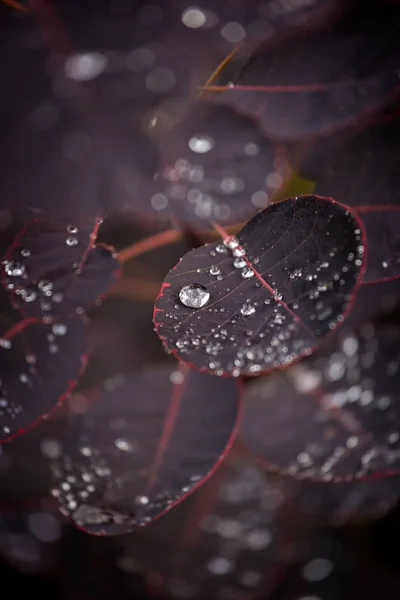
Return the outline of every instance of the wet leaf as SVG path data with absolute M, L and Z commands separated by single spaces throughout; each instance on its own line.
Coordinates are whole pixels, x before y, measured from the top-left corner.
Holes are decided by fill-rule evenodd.
M 399 123 L 385 123 L 369 128 L 350 141 L 346 140 L 335 149 L 318 169 L 316 191 L 320 193 L 328 192 L 340 201 L 344 200 L 358 211 L 365 225 L 369 253 L 369 257 L 365 280 L 369 283 L 400 276 L 400 205 L 397 192 L 400 165 L 398 147 Z
M 248 391 L 246 401 L 247 410 L 242 429 L 242 434 L 251 448 L 273 469 L 299 477 L 336 481 L 389 476 L 400 472 L 399 400 L 398 396 L 400 367 L 399 343 L 400 328 L 393 325 L 374 325 L 367 323 L 358 332 L 342 331 L 334 348 L 321 349 L 309 362 L 294 367 L 288 371 L 256 382 Z
M 3 284 L 10 294 L 13 306 L 28 317 L 51 318 L 64 317 L 84 310 L 106 291 L 116 274 L 119 265 L 111 249 L 95 245 L 97 232 L 101 220 L 97 219 L 88 225 L 75 224 L 64 220 L 48 220 L 31 220 L 18 235 L 10 248 L 2 265 Z
M 292 488 L 292 501 L 296 503 L 296 508 L 303 517 L 326 524 L 336 526 L 380 518 L 397 504 L 400 492 L 400 476 L 393 477 L 373 480 L 361 480 L 329 483 L 324 481 L 295 480 L 294 478 L 284 478 L 288 488 Z
M 59 501 L 62 511 L 70 517 L 77 526 L 92 534 L 111 535 L 126 533 L 148 522 L 167 511 L 201 483 L 216 467 L 231 445 L 239 416 L 239 388 L 234 380 L 220 380 L 183 369 L 176 372 L 169 367 L 157 367 L 132 376 L 121 384 L 121 378 L 117 377 L 105 381 L 106 390 L 101 393 L 96 404 L 85 413 L 73 415 L 65 425 L 65 434 L 60 441 L 62 452 L 52 465 L 54 484 L 53 494 Z
M 236 114 L 232 109 L 224 107 L 213 107 L 206 104 L 197 104 L 186 119 L 182 122 L 163 139 L 164 170 L 156 177 L 156 190 L 150 201 L 152 213 L 163 219 L 174 217 L 179 221 L 201 228 L 210 228 L 210 221 L 226 224 L 245 221 L 258 210 L 267 206 L 274 191 L 281 186 L 288 174 L 287 162 L 274 145 L 261 134 L 253 120 Z
M 399 31 L 398 7 L 392 7 L 378 15 L 375 7 L 361 11 L 350 8 L 346 14 L 334 25 L 321 31 L 282 38 L 278 44 L 261 46 L 255 55 L 227 81 L 222 78 L 225 88 L 213 98 L 217 103 L 230 106 L 247 115 L 258 119 L 266 136 L 279 140 L 294 140 L 306 137 L 329 134 L 333 131 L 357 124 L 360 120 L 384 107 L 399 95 L 398 52 L 396 41 Z M 371 49 L 371 38 L 375 42 Z
M 309 354 L 328 332 L 332 331 L 349 311 L 363 272 L 363 234 L 356 216 L 346 207 L 328 199 L 310 195 L 286 200 L 259 213 L 233 238 L 203 246 L 188 253 L 167 276 L 155 305 L 154 317 L 157 333 L 171 352 L 195 368 L 217 374 L 250 375 L 287 365 L 302 356 Z
M 121 539 L 122 552 L 117 564 L 121 570 L 128 570 L 132 564 L 149 579 L 156 574 L 163 583 L 163 588 L 172 598 L 189 597 L 195 600 L 217 600 L 221 598 L 247 598 L 262 590 L 272 589 L 278 584 L 290 561 L 297 558 L 296 534 L 292 523 L 285 522 L 283 514 L 284 499 L 281 482 L 268 481 L 256 466 L 239 459 L 232 462 L 228 457 L 229 464 L 224 463 L 220 471 L 186 501 L 163 518 L 131 536 Z
M 45 417 L 68 396 L 76 384 L 85 362 L 84 355 L 87 342 L 85 325 L 77 316 L 50 325 L 28 320 L 21 322 L 5 332 L 0 340 L 0 360 L 1 368 L 0 381 L 0 441 L 5 442 L 24 432 Z

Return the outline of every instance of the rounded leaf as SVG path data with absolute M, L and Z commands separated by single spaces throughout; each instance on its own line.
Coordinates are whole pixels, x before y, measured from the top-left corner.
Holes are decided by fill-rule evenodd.
M 258 381 L 248 389 L 246 396 L 246 412 L 241 432 L 247 443 L 262 460 L 264 464 L 275 470 L 302 478 L 321 479 L 325 481 L 346 481 L 358 478 L 384 477 L 400 473 L 400 425 L 399 392 L 400 356 L 399 352 L 400 330 L 398 326 L 386 325 L 373 326 L 369 323 L 363 326 L 359 332 L 343 332 L 334 348 L 318 352 L 308 363 L 296 366 L 289 370 Z
M 154 319 L 156 331 L 169 351 L 195 368 L 217 374 L 250 375 L 287 365 L 302 356 L 309 354 L 321 340 L 341 322 L 350 309 L 364 271 L 364 240 L 362 227 L 356 215 L 347 207 L 329 199 L 310 195 L 287 200 L 271 206 L 258 214 L 234 237 L 226 237 L 224 242 L 215 242 L 188 252 L 167 276 L 155 304 Z
M 85 413 L 73 415 L 65 425 L 63 437 L 60 441 L 62 452 L 52 465 L 54 484 L 53 494 L 59 501 L 62 511 L 70 517 L 76 525 L 92 534 L 113 535 L 128 532 L 148 522 L 171 508 L 199 485 L 217 466 L 230 446 L 234 437 L 240 410 L 238 384 L 233 380 L 222 380 L 183 369 L 176 371 L 169 367 L 158 367 L 131 376 L 122 384 L 118 376 L 105 382 L 106 389 L 100 395 L 96 404 Z
M 383 108 L 399 96 L 399 53 L 395 41 L 399 34 L 399 8 L 394 7 L 382 12 L 379 19 L 373 3 L 363 11 L 351 7 L 341 18 L 330 26 L 311 33 L 306 31 L 299 35 L 281 37 L 276 45 L 269 40 L 252 55 L 244 66 L 241 58 L 232 77 L 233 64 L 229 64 L 228 74 L 221 77 L 225 85 L 213 88 L 220 93 L 214 94 L 212 85 L 207 95 L 216 103 L 230 106 L 250 117 L 257 118 L 265 134 L 270 138 L 282 141 L 289 141 L 329 134 L 336 130 L 356 125 L 364 118 Z M 371 42 L 375 50 L 371 54 Z
M 186 118 L 166 136 L 162 142 L 164 159 L 164 170 L 156 175 L 156 190 L 150 201 L 152 213 L 163 219 L 175 217 L 178 221 L 200 228 L 210 228 L 213 221 L 224 224 L 243 222 L 260 209 L 268 205 L 271 195 L 281 186 L 288 174 L 288 163 L 274 145 L 261 134 L 255 121 L 240 115 L 228 107 L 216 107 L 198 103 Z
M 13 306 L 28 317 L 65 317 L 84 310 L 106 291 L 117 271 L 119 264 L 111 249 L 95 245 L 97 233 L 101 220 L 97 218 L 93 223 L 81 225 L 62 220 L 35 220 L 29 222 L 17 236 L 2 263 L 2 276 L 3 284 L 10 294 Z
M 86 325 L 77 317 L 68 319 L 49 325 L 27 319 L 15 325 L 0 337 L 0 442 L 6 442 L 21 434 L 45 417 L 68 396 L 75 386 L 85 363 L 86 337 Z
M 400 203 L 397 190 L 400 165 L 398 149 L 399 123 L 391 122 L 377 125 L 365 130 L 351 140 L 343 140 L 324 160 L 313 174 L 316 180 L 316 191 L 323 194 L 328 192 L 340 201 L 344 201 L 358 212 L 365 225 L 369 259 L 365 279 L 367 284 L 400 276 Z M 312 158 L 317 153 L 311 152 L 309 170 Z

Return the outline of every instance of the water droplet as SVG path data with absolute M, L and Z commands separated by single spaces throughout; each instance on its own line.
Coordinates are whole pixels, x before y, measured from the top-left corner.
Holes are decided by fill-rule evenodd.
M 120 438 L 117 438 L 114 443 L 117 448 L 122 451 L 126 452 L 130 452 L 133 450 L 133 446 L 128 440 Z
M 210 136 L 206 135 L 196 135 L 191 137 L 188 143 L 189 148 L 194 152 L 201 154 L 207 153 L 214 147 L 215 143 L 214 139 Z
M 232 253 L 234 257 L 241 257 L 245 256 L 245 252 L 244 248 L 240 247 L 238 247 L 233 249 Z
M 197 284 L 189 284 L 181 289 L 179 293 L 179 298 L 182 303 L 186 306 L 192 308 L 200 308 L 206 305 L 210 297 L 209 293 L 203 285 Z
M 242 315 L 247 316 L 254 314 L 256 311 L 255 307 L 252 305 L 248 304 L 244 304 L 241 308 L 240 311 Z
M 231 250 L 232 250 L 238 247 L 239 246 L 239 242 L 237 238 L 235 236 L 231 236 L 227 238 L 226 238 L 223 243 L 224 245 L 225 246 Z
M 24 257 L 29 257 L 30 255 L 31 254 L 29 249 L 25 248 L 24 247 L 21 251 L 21 255 Z
M 143 496 L 137 496 L 135 500 L 135 504 L 139 506 L 145 506 L 149 503 L 149 499 L 147 496 L 141 495 Z
M 41 291 L 45 293 L 51 291 L 53 287 L 53 283 L 47 280 L 43 280 L 38 283 L 38 287 Z
M 246 266 L 246 267 L 243 268 L 241 274 L 242 278 L 247 279 L 252 278 L 254 275 L 254 273 L 252 269 Z
M 225 245 L 223 244 L 218 244 L 215 249 L 217 253 L 225 254 L 227 251 L 227 249 Z
M 7 275 L 14 277 L 22 276 L 25 272 L 25 268 L 23 264 L 13 261 L 6 261 L 5 264 L 5 270 Z
M 218 266 L 214 265 L 210 267 L 209 273 L 212 275 L 219 275 L 221 272 Z
M 237 268 L 242 268 L 246 266 L 246 260 L 242 258 L 236 258 L 233 263 L 234 267 Z
M 67 227 L 67 229 L 68 233 L 75 234 L 79 231 L 77 227 L 71 224 L 70 223 Z
M 27 289 L 22 292 L 22 297 L 24 301 L 29 303 L 30 302 L 34 301 L 37 297 L 37 296 L 36 292 L 32 290 Z
M 66 244 L 71 247 L 78 245 L 78 239 L 75 237 L 71 236 L 66 239 Z
M 62 336 L 66 334 L 67 330 L 67 326 L 65 324 L 57 323 L 52 326 L 52 330 L 55 336 Z

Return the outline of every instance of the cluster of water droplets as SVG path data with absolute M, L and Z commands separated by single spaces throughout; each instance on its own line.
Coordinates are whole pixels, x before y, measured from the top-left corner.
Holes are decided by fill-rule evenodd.
M 2 262 L 5 275 L 5 284 L 7 289 L 14 294 L 17 299 L 17 304 L 19 308 L 23 308 L 25 304 L 38 303 L 42 314 L 50 317 L 53 310 L 57 310 L 57 306 L 64 301 L 64 293 L 60 291 L 56 291 L 56 283 L 50 279 L 43 278 L 38 280 L 33 279 L 30 271 L 31 261 L 39 260 L 39 257 L 32 257 L 30 249 L 25 247 L 16 246 L 13 250 L 13 259 L 7 259 Z M 79 231 L 75 225 L 69 224 L 66 228 L 65 245 L 70 248 L 74 248 L 80 244 L 77 235 Z M 72 272 L 80 274 L 79 263 L 77 262 L 72 265 Z
M 185 335 L 177 340 L 176 345 L 180 352 L 185 354 L 197 349 L 203 349 L 210 359 L 206 367 L 220 375 L 224 372 L 217 358 L 224 350 L 225 345 L 237 347 L 237 354 L 228 367 L 236 377 L 245 369 L 251 373 L 257 373 L 270 366 L 285 364 L 293 359 L 293 352 L 302 352 L 307 346 L 301 339 L 291 341 L 300 328 L 279 303 L 283 296 L 278 291 L 264 299 L 259 293 L 263 285 L 258 278 L 254 267 L 247 258 L 245 249 L 235 236 L 230 236 L 222 243 L 216 244 L 210 252 L 210 256 L 226 259 L 207 268 L 207 272 L 219 281 L 223 280 L 230 270 L 239 275 L 241 281 L 251 282 L 252 289 L 248 289 L 248 297 L 240 306 L 237 312 L 221 327 L 214 328 L 208 336 L 196 336 L 194 328 L 189 325 L 185 330 Z M 212 308 L 215 299 L 212 285 L 207 287 L 199 283 L 192 283 L 182 287 L 179 293 L 179 301 L 186 307 L 193 309 L 204 309 L 214 312 L 221 312 L 223 322 L 225 309 Z M 256 325 L 257 335 L 250 327 L 245 331 L 244 340 L 240 332 L 237 334 L 234 326 L 241 321 L 259 313 L 262 321 Z M 172 313 L 167 313 L 166 318 L 178 318 Z M 179 332 L 179 324 L 174 329 Z M 264 312 L 268 306 L 268 315 Z M 287 344 L 291 344 L 291 352 Z M 227 287 L 226 292 L 231 292 Z M 251 299 L 256 294 L 256 299 Z
M 41 369 L 43 362 L 48 360 L 41 347 L 38 355 L 33 351 L 36 347 L 36 343 L 30 337 L 29 324 L 25 330 L 15 335 L 26 337 L 26 347 L 32 346 L 33 350 L 21 355 L 21 345 L 19 340 L 15 343 L 14 339 L 0 338 L 0 353 L 6 352 L 10 356 L 2 355 L 5 362 L 13 361 L 13 370 L 10 375 L 6 374 L 0 382 L 0 406 L 1 434 L 6 437 L 13 434 L 21 427 L 21 423 L 26 421 L 26 426 L 31 424 L 30 416 L 25 415 L 32 412 L 31 400 L 30 396 L 41 392 Z M 68 331 L 67 325 L 61 322 L 44 326 L 46 350 L 50 355 L 59 353 L 58 339 L 66 335 Z M 27 407 L 26 403 L 27 396 L 29 400 Z
M 274 559 L 280 559 L 277 545 L 275 520 L 283 498 L 280 488 L 269 483 L 258 469 L 249 465 L 238 464 L 229 467 L 219 487 L 218 495 L 209 511 L 202 515 L 196 540 L 196 545 L 182 548 L 176 544 L 176 531 L 174 527 L 175 537 L 171 542 L 176 551 L 167 556 L 163 555 L 159 570 L 163 575 L 166 587 L 173 597 L 186 598 L 236 598 L 254 592 L 263 582 L 271 567 L 274 568 Z M 143 544 L 133 544 L 128 540 L 121 540 L 124 550 L 124 558 L 120 568 L 124 569 L 134 562 L 137 568 L 145 570 L 153 566 L 158 554 L 151 546 L 153 539 L 156 541 L 160 538 L 143 538 Z M 166 520 L 175 518 L 182 524 L 181 531 L 185 531 L 185 512 L 182 516 L 178 514 L 182 507 L 178 505 Z M 205 560 L 198 561 L 199 550 Z M 163 523 L 159 521 L 161 536 Z
M 345 478 L 359 477 L 374 471 L 397 469 L 400 462 L 400 418 L 398 406 L 400 369 L 400 355 L 397 348 L 400 337 L 397 328 L 379 330 L 367 323 L 358 334 L 348 333 L 342 337 L 338 349 L 326 358 L 316 358 L 310 368 L 296 367 L 288 374 L 299 393 L 311 395 L 309 401 L 313 402 L 312 394 L 317 390 L 321 411 L 316 410 L 315 416 L 320 431 L 325 422 L 330 432 L 327 440 L 308 439 L 304 447 L 287 469 L 292 476 L 300 473 L 330 481 L 338 471 Z M 351 465 L 349 474 L 342 465 Z

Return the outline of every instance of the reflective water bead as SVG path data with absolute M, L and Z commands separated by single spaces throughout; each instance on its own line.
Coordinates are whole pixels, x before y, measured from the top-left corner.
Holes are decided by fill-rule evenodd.
M 234 260 L 233 264 L 235 268 L 242 268 L 246 266 L 246 260 L 242 258 L 239 257 Z
M 54 334 L 54 335 L 61 336 L 65 335 L 67 331 L 67 327 L 65 324 L 57 323 L 52 326 L 52 330 Z
M 71 247 L 78 245 L 78 239 L 75 237 L 71 236 L 66 239 L 66 244 Z
M 217 265 L 214 265 L 210 267 L 209 273 L 212 275 L 219 275 L 221 271 Z
M 14 277 L 22 276 L 25 272 L 25 268 L 23 264 L 13 261 L 6 261 L 5 266 L 5 270 L 7 275 Z
M 225 246 L 231 250 L 232 250 L 238 247 L 239 246 L 239 242 L 237 238 L 235 236 L 231 236 L 227 238 L 226 238 L 223 243 Z
M 232 252 L 233 256 L 237 257 L 241 257 L 245 256 L 245 251 L 243 248 L 239 247 L 235 248 L 234 248 Z
M 247 316 L 254 314 L 256 311 L 255 307 L 252 305 L 248 304 L 244 304 L 241 308 L 240 311 L 242 315 Z
M 254 273 L 252 269 L 246 266 L 246 267 L 243 268 L 241 274 L 242 278 L 247 279 L 252 278 L 254 275 Z
M 200 308 L 206 305 L 210 298 L 210 294 L 203 285 L 197 284 L 190 284 L 185 286 L 180 290 L 179 294 L 179 298 L 182 304 L 188 307 L 193 308 Z

